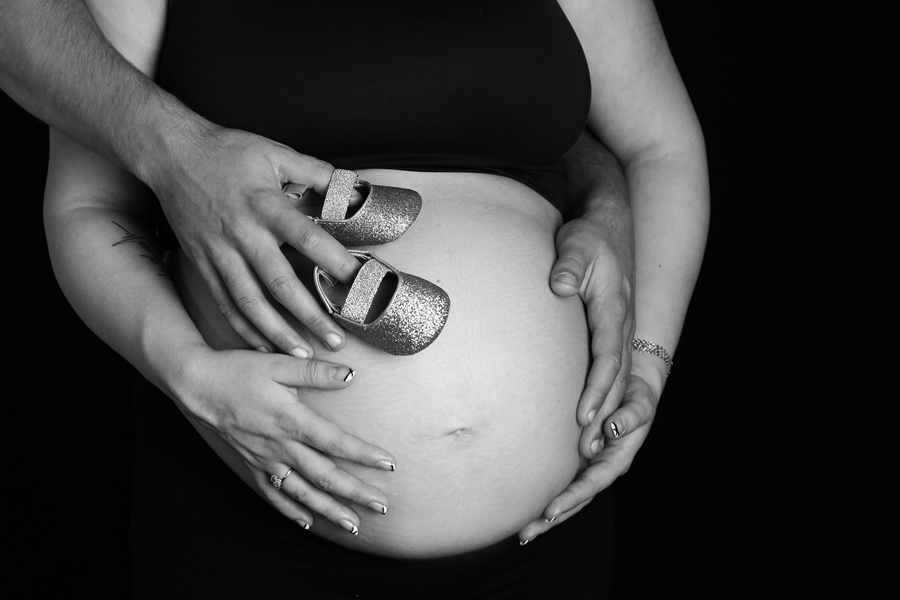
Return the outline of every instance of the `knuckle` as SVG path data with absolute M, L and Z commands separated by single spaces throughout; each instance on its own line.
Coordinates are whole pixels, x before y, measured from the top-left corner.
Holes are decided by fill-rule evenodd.
M 309 502 L 310 498 L 310 491 L 305 487 L 300 487 L 290 492 L 290 496 L 295 500 L 300 503 L 305 505 Z
M 297 288 L 297 284 L 296 280 L 288 276 L 279 276 L 270 282 L 268 287 L 273 296 L 278 300 L 282 300 L 293 295 Z
M 314 175 L 318 180 L 326 182 L 330 181 L 334 168 L 330 163 L 319 159 L 312 159 L 313 161 L 312 168 Z
M 303 315 L 302 322 L 308 329 L 315 331 L 322 329 L 326 327 L 325 321 L 321 315 L 314 312 L 307 314 Z
M 334 490 L 335 486 L 333 474 L 330 470 L 317 475 L 312 482 L 318 489 L 326 492 L 330 492 Z
M 236 299 L 235 303 L 238 309 L 241 312 L 245 314 L 250 314 L 257 313 L 261 310 L 262 304 L 262 300 L 259 296 L 253 295 L 242 295 Z
M 624 397 L 626 393 L 627 389 L 628 382 L 626 377 L 617 377 L 613 383 L 612 392 L 619 397 Z
M 320 367 L 320 363 L 317 361 L 311 360 L 306 362 L 303 369 L 303 377 L 305 382 L 309 384 L 315 383 L 319 379 Z
M 310 222 L 299 233 L 296 241 L 297 245 L 297 250 L 308 256 L 316 251 L 321 245 L 323 241 L 323 237 L 324 233 L 317 226 Z
M 226 319 L 230 319 L 235 313 L 232 304 L 229 302 L 217 302 L 217 307 L 220 312 Z
M 344 444 L 342 439 L 339 437 L 327 441 L 323 450 L 329 455 L 337 457 L 343 457 L 345 454 Z
M 623 363 L 623 355 L 621 350 L 618 346 L 614 348 L 606 349 L 602 351 L 602 357 L 607 366 L 607 373 L 615 375 L 621 371 Z

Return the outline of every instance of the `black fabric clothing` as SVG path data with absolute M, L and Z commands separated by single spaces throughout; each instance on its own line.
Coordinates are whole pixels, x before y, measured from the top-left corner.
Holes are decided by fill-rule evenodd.
M 551 0 L 456 1 L 439 3 L 417 0 L 314 2 L 252 0 L 174 0 L 170 9 L 158 81 L 198 113 L 222 126 L 250 131 L 285 144 L 297 151 L 348 169 L 381 168 L 426 171 L 470 171 L 500 174 L 529 185 L 561 210 L 567 192 L 562 154 L 575 143 L 586 122 L 590 100 L 590 77 L 581 45 L 559 5 Z
M 606 597 L 612 562 L 612 493 L 602 492 L 585 510 L 523 547 L 515 536 L 482 550 L 448 558 L 423 560 L 396 560 L 353 551 L 328 542 L 288 521 L 238 479 L 203 441 L 169 398 L 141 377 L 135 391 L 138 426 L 136 471 L 132 524 L 132 575 L 134 598 L 172 599 L 187 598 L 250 599 L 254 598 L 341 599 L 534 599 L 595 600 Z

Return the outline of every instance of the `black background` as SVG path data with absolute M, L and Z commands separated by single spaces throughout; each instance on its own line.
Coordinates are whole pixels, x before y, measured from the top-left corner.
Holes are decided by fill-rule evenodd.
M 627 476 L 616 482 L 617 530 L 616 598 L 658 598 L 683 593 L 696 597 L 884 597 L 897 594 L 897 585 L 882 559 L 897 547 L 896 503 L 889 495 L 897 466 L 890 451 L 891 420 L 885 415 L 896 396 L 887 391 L 894 361 L 887 322 L 876 306 L 886 294 L 880 283 L 897 274 L 874 264 L 881 251 L 873 230 L 891 219 L 883 208 L 895 203 L 875 183 L 888 161 L 886 124 L 879 123 L 878 86 L 865 67 L 878 52 L 846 16 L 820 7 L 816 15 L 775 4 L 657 2 L 667 36 L 704 127 L 709 155 L 713 213 L 707 253 L 671 378 L 652 433 Z M 2 96 L 0 110 L 4 213 L 4 294 L 5 497 L 14 501 L 5 518 L 13 576 L 42 597 L 88 588 L 96 598 L 127 595 L 127 527 L 132 449 L 131 368 L 82 325 L 55 284 L 42 231 L 41 202 L 46 163 L 46 128 Z

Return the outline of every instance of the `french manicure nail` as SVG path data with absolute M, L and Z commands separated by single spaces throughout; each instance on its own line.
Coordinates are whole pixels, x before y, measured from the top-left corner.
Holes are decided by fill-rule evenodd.
M 354 369 L 350 368 L 348 373 L 344 379 L 343 380 L 344 382 L 348 382 L 352 380 L 354 377 L 356 372 Z
M 376 463 L 377 467 L 383 470 L 394 471 L 397 469 L 394 463 L 388 460 L 381 460 Z
M 596 454 L 599 451 L 600 447 L 600 440 L 596 440 L 591 444 L 590 449 L 592 453 L 592 454 Z
M 615 438 L 618 438 L 620 435 L 618 428 L 615 422 L 611 422 L 610 425 L 610 429 L 612 433 Z
M 332 349 L 337 349 L 341 344 L 343 340 L 341 336 L 335 333 L 330 333 L 325 336 L 325 341 L 328 346 Z
M 520 546 L 524 546 L 534 539 L 535 538 L 528 538 L 530 539 L 522 540 L 519 542 Z
M 298 520 L 297 522 L 304 530 L 308 530 L 310 529 L 310 525 L 307 523 L 301 520 Z
M 305 348 L 298 347 L 291 350 L 290 353 L 293 356 L 297 358 L 309 358 L 309 353 Z
M 387 507 L 379 502 L 372 502 L 368 503 L 368 507 L 374 511 L 379 513 L 383 515 L 387 515 Z
M 552 523 L 557 519 L 559 515 L 557 515 L 549 519 L 546 519 L 545 517 L 545 522 L 548 523 Z
M 358 535 L 359 528 L 347 519 L 341 519 L 339 522 L 340 525 L 353 535 Z

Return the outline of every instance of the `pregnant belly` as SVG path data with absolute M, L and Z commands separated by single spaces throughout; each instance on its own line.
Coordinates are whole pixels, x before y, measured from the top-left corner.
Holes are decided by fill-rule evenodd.
M 557 298 L 548 288 L 549 273 L 555 258 L 554 235 L 560 223 L 560 214 L 532 190 L 509 180 L 491 175 L 414 173 L 382 170 L 361 172 L 362 178 L 379 184 L 415 188 L 424 198 L 419 221 L 399 240 L 370 250 L 400 270 L 426 278 L 444 288 L 451 298 L 450 318 L 438 339 L 420 354 L 398 358 L 364 345 L 351 335 L 342 351 L 334 353 L 315 343 L 316 357 L 353 367 L 358 372 L 351 386 L 341 391 L 299 390 L 304 403 L 348 432 L 390 451 L 397 459 L 397 472 L 384 472 L 344 462 L 341 466 L 385 492 L 391 500 L 391 510 L 385 517 L 359 507 L 360 533 L 355 537 L 319 518 L 311 531 L 340 544 L 373 553 L 407 557 L 445 556 L 485 546 L 513 534 L 542 511 L 583 466 L 576 447 L 580 430 L 574 415 L 589 361 L 588 334 L 581 300 Z M 196 274 L 182 260 L 178 286 L 208 343 L 218 348 L 243 346 L 221 318 Z M 299 274 L 308 275 L 311 266 L 293 256 Z

